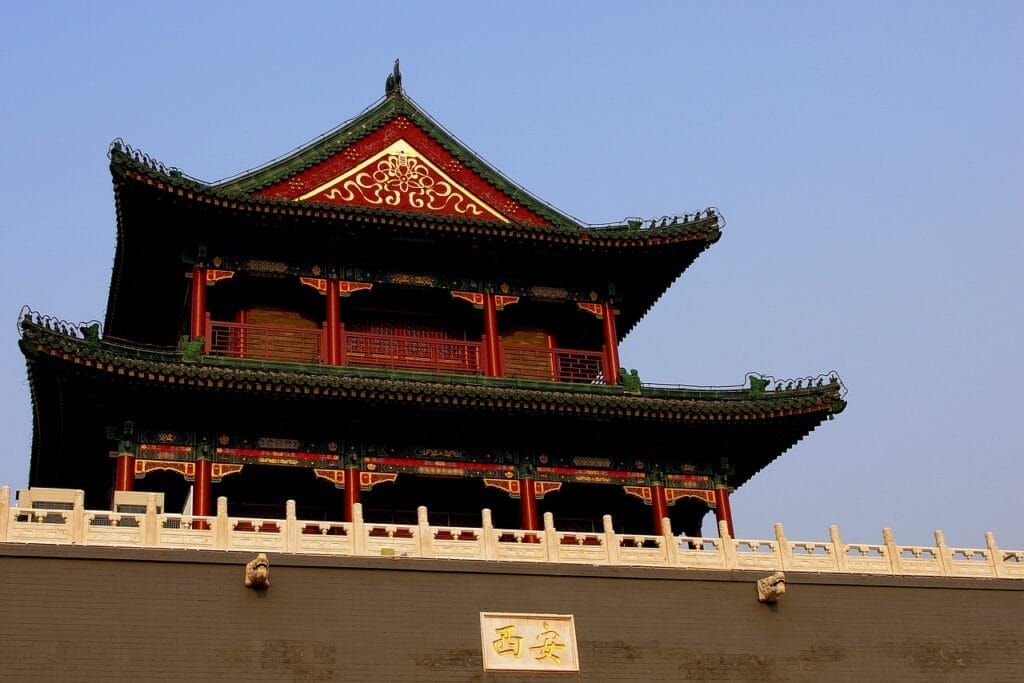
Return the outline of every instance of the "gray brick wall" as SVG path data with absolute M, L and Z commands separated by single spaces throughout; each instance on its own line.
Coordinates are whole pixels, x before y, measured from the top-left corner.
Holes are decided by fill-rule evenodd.
M 478 612 L 483 611 L 575 614 L 582 681 L 692 680 L 793 681 L 847 680 L 1024 681 L 1024 581 L 984 579 L 925 579 L 787 574 L 787 591 L 775 607 L 757 603 L 754 582 L 761 574 L 376 558 L 319 558 L 271 555 L 271 588 L 261 593 L 242 586 L 243 565 L 253 553 L 156 551 L 0 544 L 0 679 L 9 680 L 485 681 L 528 680 L 519 674 L 482 672 Z M 543 680 L 577 677 L 548 673 Z

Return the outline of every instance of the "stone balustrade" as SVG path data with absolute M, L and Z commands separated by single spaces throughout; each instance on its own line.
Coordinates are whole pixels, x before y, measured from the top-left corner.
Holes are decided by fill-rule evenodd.
M 416 525 L 368 522 L 362 519 L 362 507 L 356 504 L 352 523 L 297 520 L 294 501 L 287 501 L 285 520 L 228 517 L 226 498 L 218 498 L 216 516 L 202 517 L 157 512 L 156 494 L 149 494 L 145 513 L 86 510 L 82 491 L 67 491 L 65 510 L 41 506 L 26 508 L 9 505 L 9 487 L 0 487 L 0 543 L 29 543 L 316 554 L 565 563 L 716 570 L 788 571 L 913 576 L 979 577 L 1024 579 L 1024 551 L 999 549 L 992 533 L 987 533 L 985 549 L 948 547 L 941 531 L 935 531 L 935 546 L 897 546 L 890 529 L 884 529 L 882 544 L 844 543 L 836 526 L 831 526 L 829 541 L 792 541 L 786 538 L 782 525 L 776 523 L 774 540 L 732 539 L 722 523 L 719 538 L 674 536 L 670 530 L 660 535 L 621 534 L 614 531 L 611 516 L 604 516 L 602 532 L 587 533 L 558 531 L 550 512 L 544 515 L 544 529 L 536 531 L 494 528 L 489 509 L 482 510 L 482 528 L 430 526 L 425 507 L 419 508 Z

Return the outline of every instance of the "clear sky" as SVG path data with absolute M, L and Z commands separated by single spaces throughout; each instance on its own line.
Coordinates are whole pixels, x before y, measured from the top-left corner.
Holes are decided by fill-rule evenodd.
M 588 223 L 719 209 L 727 221 L 722 238 L 677 281 L 621 347 L 622 364 L 650 382 L 702 385 L 740 385 L 749 371 L 791 379 L 836 370 L 848 389 L 849 405 L 732 495 L 737 536 L 767 539 L 778 520 L 793 540 L 825 540 L 831 523 L 851 542 L 880 543 L 882 527 L 893 527 L 898 544 L 931 544 L 938 528 L 953 546 L 983 547 L 986 530 L 1005 548 L 1024 549 L 1024 452 L 1020 420 L 1024 179 L 1024 4 L 1017 2 L 780 2 L 520 2 L 293 3 L 10 3 L 0 26 L 0 235 L 2 239 L 0 313 L 9 323 L 0 339 L 0 395 L 5 437 L 0 459 L 0 483 L 26 486 L 32 428 L 29 391 L 14 324 L 21 305 L 70 321 L 103 320 L 115 242 L 114 204 L 105 150 L 116 137 L 193 176 L 210 182 L 258 166 L 352 117 L 379 98 L 395 57 L 401 58 L 404 85 L 411 98 L 482 157 L 535 195 Z

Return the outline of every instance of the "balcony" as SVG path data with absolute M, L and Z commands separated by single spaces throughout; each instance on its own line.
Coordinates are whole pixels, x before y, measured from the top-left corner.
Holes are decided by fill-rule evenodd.
M 340 365 L 385 367 L 449 373 L 486 374 L 487 360 L 483 342 L 436 338 L 407 334 L 400 330 L 393 334 L 351 332 L 340 326 Z M 204 351 L 209 355 L 265 361 L 280 361 L 317 364 L 327 364 L 328 335 L 326 325 L 317 330 L 267 325 L 208 320 Z M 589 384 L 604 382 L 604 353 L 593 351 L 499 343 L 503 377 Z

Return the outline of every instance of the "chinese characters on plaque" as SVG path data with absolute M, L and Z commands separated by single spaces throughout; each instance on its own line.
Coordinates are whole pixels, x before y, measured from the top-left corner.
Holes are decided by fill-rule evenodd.
M 575 633 L 574 617 L 570 615 L 491 613 L 480 612 L 483 665 L 485 670 L 555 671 L 578 672 L 579 666 Z

